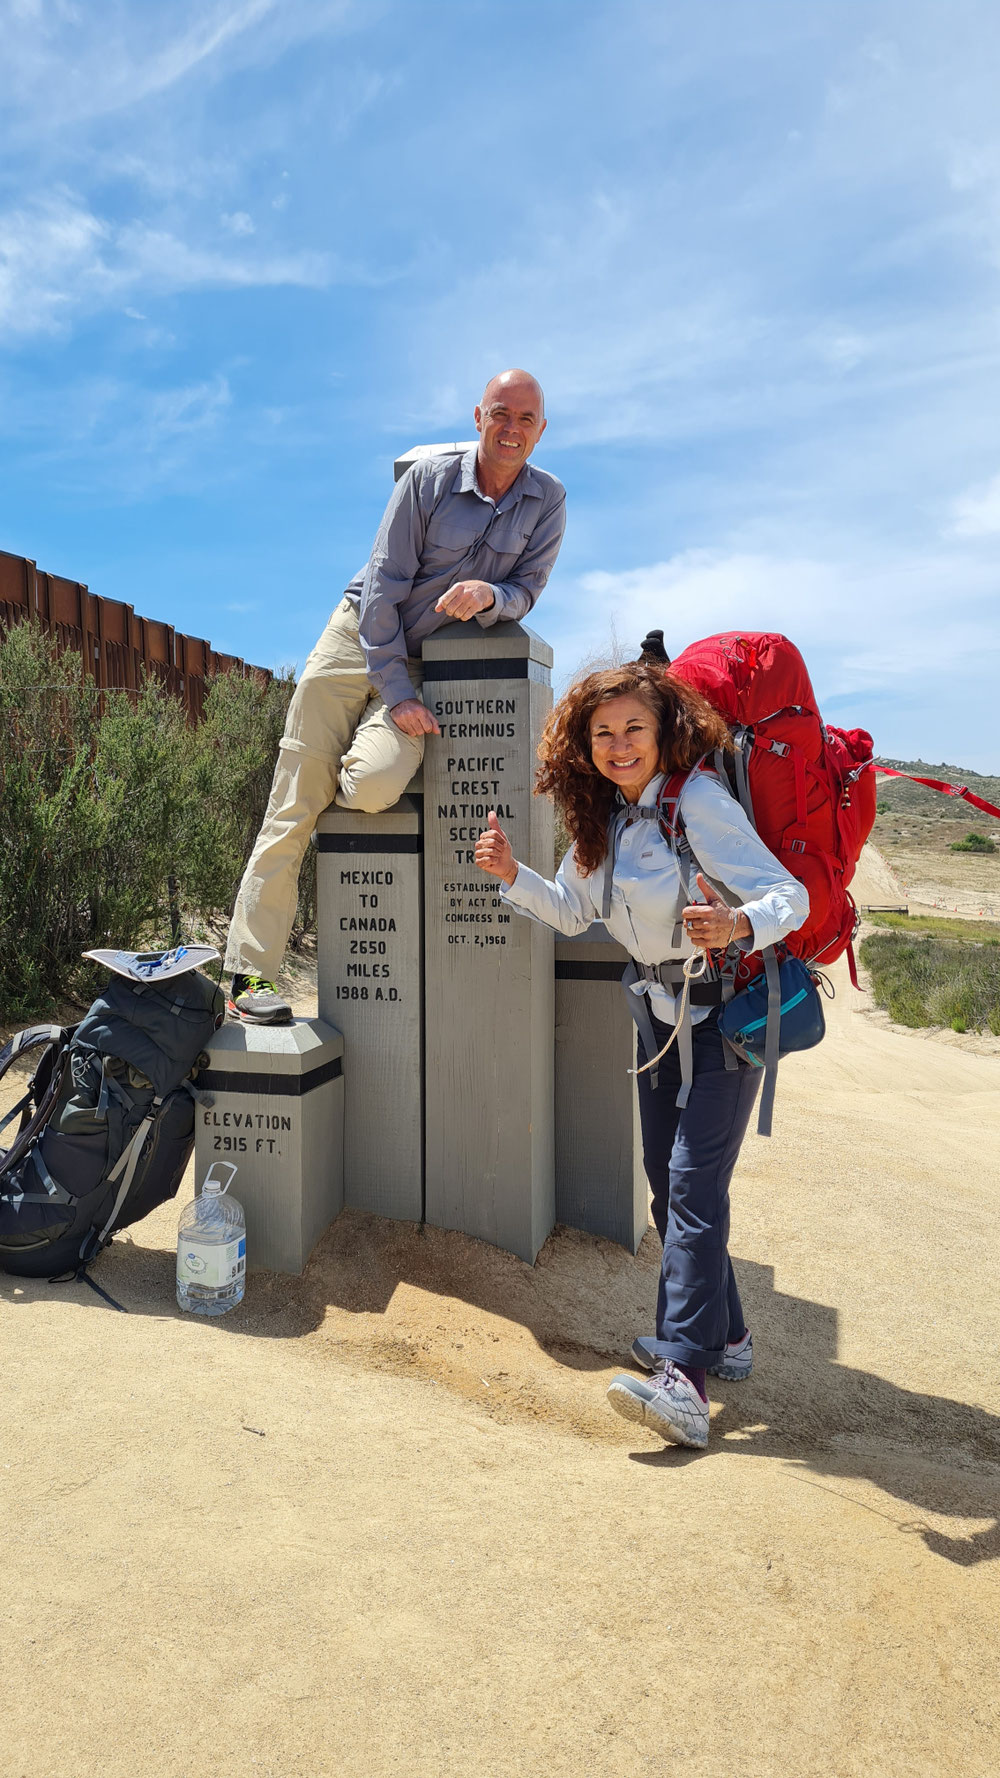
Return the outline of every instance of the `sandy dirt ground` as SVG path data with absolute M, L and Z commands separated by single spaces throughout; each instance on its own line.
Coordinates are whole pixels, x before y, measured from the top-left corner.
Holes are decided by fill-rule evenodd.
M 967 820 L 924 820 L 897 815 L 888 820 L 880 820 L 876 828 L 877 852 L 911 913 L 938 913 L 993 920 L 1000 918 L 1000 854 L 952 853 L 951 842 L 962 839 L 971 827 Z M 1000 832 L 1000 823 L 990 822 L 977 828 L 995 840 Z M 876 847 L 866 847 L 866 864 L 871 871 Z M 859 901 L 877 898 L 866 894 L 855 896 Z
M 650 1231 L 638 1255 L 559 1229 L 533 1266 L 457 1235 L 345 1213 L 322 1241 L 302 1280 L 253 1272 L 243 1306 L 215 1325 L 178 1314 L 173 1297 L 174 1204 L 115 1242 L 97 1275 L 129 1313 L 116 1313 L 85 1288 L 0 1281 L 0 1341 L 6 1394 L 0 1474 L 5 1529 L 0 1716 L 3 1778 L 365 1778 L 397 1773 L 430 1778 L 622 1778 L 678 1772 L 711 1778 L 993 1778 L 1000 1748 L 1000 1375 L 997 1363 L 997 1209 L 1000 1178 L 1000 1062 L 878 1025 L 839 967 L 827 1043 L 783 1065 L 774 1139 L 747 1138 L 734 1187 L 732 1249 L 755 1337 L 756 1371 L 745 1384 L 714 1383 L 711 1443 L 703 1455 L 666 1447 L 609 1412 L 603 1394 L 636 1332 L 650 1329 L 659 1257 Z

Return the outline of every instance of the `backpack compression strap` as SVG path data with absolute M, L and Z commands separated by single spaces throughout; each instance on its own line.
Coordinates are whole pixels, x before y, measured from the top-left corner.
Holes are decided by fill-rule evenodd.
M 957 786 L 950 783 L 917 776 L 876 764 L 875 768 L 876 774 L 905 779 L 946 795 L 963 799 L 978 809 L 1000 819 L 1000 809 L 962 786 Z
M 762 952 L 768 993 L 765 1035 L 764 1076 L 758 1118 L 758 1134 L 769 1137 L 772 1133 L 773 1109 L 776 1089 L 780 1038 L 781 989 L 777 959 L 774 946 L 766 946 Z
M 162 1106 L 162 1100 L 154 1099 L 152 1111 L 142 1121 L 128 1145 L 123 1151 L 114 1167 L 107 1175 L 108 1183 L 115 1183 L 121 1176 L 121 1183 L 108 1218 L 97 1236 L 93 1249 L 88 1255 L 88 1259 L 103 1249 L 131 1186 L 144 1143 Z

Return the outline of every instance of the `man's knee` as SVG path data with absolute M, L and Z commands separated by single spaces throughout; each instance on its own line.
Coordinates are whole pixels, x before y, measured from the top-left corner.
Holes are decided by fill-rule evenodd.
M 379 813 L 390 807 L 398 800 L 403 788 L 397 775 L 365 768 L 362 762 L 342 767 L 336 800 L 337 805 L 359 813 Z
M 394 805 L 411 781 L 423 759 L 423 738 L 409 737 L 398 730 L 385 718 L 380 705 L 372 705 L 368 719 L 359 725 L 349 749 L 342 758 L 337 798 L 338 805 L 360 813 L 378 813 Z

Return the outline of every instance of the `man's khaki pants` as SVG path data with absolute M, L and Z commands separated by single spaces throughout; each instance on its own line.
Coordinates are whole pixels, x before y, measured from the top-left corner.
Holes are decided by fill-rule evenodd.
M 306 663 L 290 705 L 266 814 L 240 887 L 229 932 L 225 970 L 276 979 L 296 911 L 298 878 L 304 852 L 320 815 L 335 799 L 342 808 L 374 813 L 394 805 L 422 761 L 424 739 L 407 737 L 392 721 L 385 703 L 369 684 L 354 607 L 345 599 L 338 607 Z M 422 684 L 419 662 L 407 663 L 416 696 Z

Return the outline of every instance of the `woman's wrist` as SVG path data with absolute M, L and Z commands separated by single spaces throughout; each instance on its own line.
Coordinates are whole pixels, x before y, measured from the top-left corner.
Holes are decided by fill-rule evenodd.
M 512 874 L 503 876 L 502 881 L 504 888 L 508 889 L 513 886 L 517 876 L 519 867 L 518 862 L 514 860 L 512 866 Z

